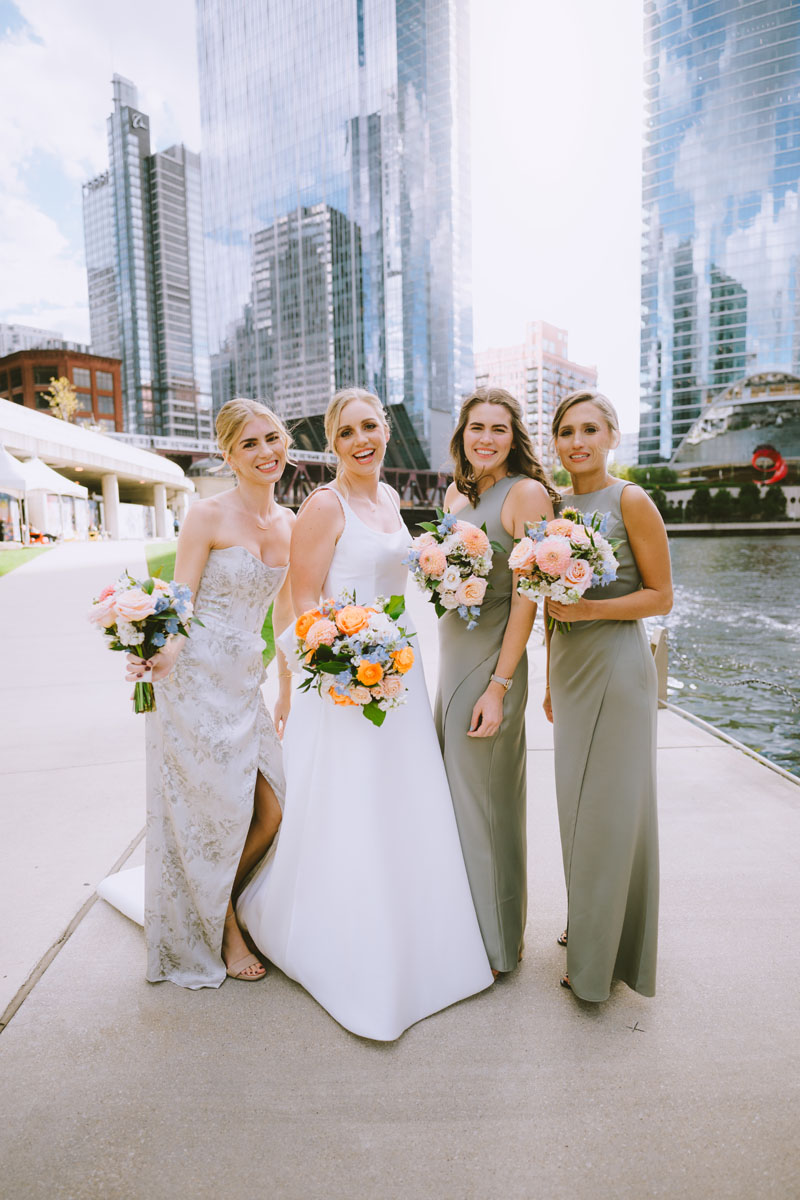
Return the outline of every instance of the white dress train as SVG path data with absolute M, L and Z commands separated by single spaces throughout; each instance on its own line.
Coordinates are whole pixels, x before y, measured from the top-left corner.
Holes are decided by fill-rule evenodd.
M 449 790 L 429 705 L 419 651 L 415 645 L 416 663 L 407 676 L 407 703 L 388 712 L 383 726 L 376 729 L 357 709 L 336 706 L 313 690 L 295 694 L 283 744 L 287 787 L 283 821 L 275 846 L 240 895 L 236 913 L 263 955 L 300 984 L 346 1029 L 370 1039 L 392 1041 L 416 1021 L 490 986 L 493 981 L 471 897 Z M 388 535 L 372 529 L 359 519 L 334 486 L 346 520 L 322 594 L 335 597 L 346 589 L 364 604 L 405 590 L 409 572 L 402 562 L 411 538 L 404 525 Z

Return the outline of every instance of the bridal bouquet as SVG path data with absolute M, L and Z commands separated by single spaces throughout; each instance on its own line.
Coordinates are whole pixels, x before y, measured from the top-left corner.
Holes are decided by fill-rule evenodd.
M 456 610 L 471 631 L 476 625 L 487 587 L 487 577 L 491 569 L 494 550 L 503 552 L 503 547 L 489 540 L 486 531 L 438 509 L 439 523 L 423 522 L 420 527 L 427 531 L 415 538 L 405 562 L 415 580 L 433 602 L 438 618 L 449 610 Z
M 516 543 L 509 557 L 509 567 L 518 573 L 517 592 L 532 601 L 547 597 L 566 605 L 577 603 L 589 587 L 604 586 L 615 580 L 618 562 L 614 554 L 617 542 L 609 541 L 605 536 L 611 514 L 590 513 L 585 515 L 573 508 L 564 508 L 560 516 L 548 522 L 543 520 L 535 526 L 526 526 L 526 535 Z M 551 618 L 548 623 L 550 627 L 566 633 L 571 625 Z
M 307 675 L 299 689 L 306 690 L 313 686 L 336 705 L 360 707 L 364 716 L 378 727 L 383 723 L 387 711 L 405 702 L 406 687 L 404 677 L 414 664 L 414 652 L 410 644 L 410 635 L 397 623 L 405 608 L 404 597 L 378 598 L 372 607 L 356 605 L 353 595 L 345 593 L 338 601 L 325 600 L 319 608 L 303 613 L 295 623 L 296 653 Z
M 168 636 L 172 634 L 188 636 L 193 614 L 190 588 L 182 584 L 165 582 L 156 576 L 138 582 L 126 571 L 115 584 L 107 585 L 94 601 L 88 615 L 90 621 L 102 629 L 112 650 L 123 651 L 148 659 L 165 645 Z M 145 681 L 134 684 L 134 711 L 138 713 L 154 711 L 156 707 L 152 683 Z

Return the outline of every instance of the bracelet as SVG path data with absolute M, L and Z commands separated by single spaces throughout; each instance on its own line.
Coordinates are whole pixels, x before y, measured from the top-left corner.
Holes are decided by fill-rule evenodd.
M 292 671 L 284 672 L 279 671 L 277 676 L 281 679 L 291 679 L 292 675 Z

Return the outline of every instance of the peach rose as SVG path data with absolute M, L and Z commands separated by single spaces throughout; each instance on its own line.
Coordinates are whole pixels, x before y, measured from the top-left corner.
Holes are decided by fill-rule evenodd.
M 322 618 L 322 612 L 316 610 L 310 610 L 302 614 L 297 620 L 295 624 L 295 635 L 301 638 L 304 638 L 312 626 Z
M 392 675 L 390 676 L 385 676 L 373 690 L 373 694 L 379 697 L 388 699 L 398 697 L 405 689 L 405 684 L 402 678 L 398 675 Z
M 373 696 L 368 687 L 353 685 L 348 688 L 348 694 L 354 703 L 360 706 L 368 704 L 373 700 Z
M 455 527 L 463 547 L 469 556 L 478 556 L 484 554 L 490 547 L 489 539 L 484 531 L 468 522 L 458 521 Z
M 367 687 L 373 686 L 378 683 L 383 678 L 384 672 L 382 666 L 378 663 L 373 663 L 363 659 L 360 660 L 356 675 L 359 682 Z
M 513 548 L 509 556 L 508 563 L 511 570 L 526 571 L 533 565 L 536 560 L 536 544 L 530 537 L 523 537 Z
M 578 559 L 571 562 L 564 574 L 564 582 L 578 590 L 582 593 L 590 586 L 593 573 L 592 569 L 586 561 L 581 559 Z
M 547 535 L 558 535 L 570 538 L 574 527 L 574 523 L 568 519 L 559 517 L 548 522 L 545 528 Z
M 455 593 L 456 599 L 459 604 L 469 605 L 480 605 L 484 598 L 487 586 L 486 580 L 473 575 L 462 581 Z
M 141 620 L 155 613 L 156 597 L 145 592 L 138 588 L 132 588 L 116 597 L 115 604 L 117 612 L 122 619 L 130 622 Z
M 168 594 L 170 590 L 170 584 L 159 577 L 153 578 L 154 591 L 157 591 L 163 594 Z
M 369 618 L 368 612 L 365 608 L 354 605 L 347 605 L 336 614 L 335 621 L 340 631 L 346 636 L 352 636 L 366 625 Z
M 108 629 L 117 621 L 117 613 L 115 605 L 115 597 L 112 589 L 112 594 L 101 595 L 101 597 L 91 608 L 88 615 L 91 622 Z
M 574 523 L 570 538 L 574 545 L 584 548 L 588 548 L 592 543 L 589 535 L 585 527 L 578 523 Z
M 411 646 L 407 646 L 395 651 L 391 652 L 391 657 L 394 663 L 396 670 L 401 674 L 407 673 L 412 667 L 414 663 L 414 652 Z
M 555 577 L 562 577 L 570 562 L 571 556 L 571 548 L 569 542 L 566 538 L 556 535 L 546 537 L 540 542 L 536 543 L 536 560 L 537 564 L 545 574 Z
M 425 547 L 438 544 L 437 540 L 433 534 L 426 531 L 414 539 L 414 546 L 417 550 L 421 550 Z
M 434 578 L 441 578 L 447 566 L 447 562 L 445 554 L 439 545 L 437 544 L 424 547 L 421 552 L 419 558 L 419 565 L 425 575 Z
M 326 618 L 322 618 L 313 624 L 305 636 L 305 644 L 312 651 L 316 650 L 319 646 L 324 644 L 330 646 L 336 640 L 338 633 L 335 623 Z
M 332 685 L 328 690 L 328 695 L 334 704 L 342 706 L 354 706 L 354 701 L 349 696 L 338 693 Z

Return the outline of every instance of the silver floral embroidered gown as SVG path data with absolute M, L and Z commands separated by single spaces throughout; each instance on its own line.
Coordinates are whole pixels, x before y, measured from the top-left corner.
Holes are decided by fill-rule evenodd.
M 268 566 L 241 546 L 211 550 L 195 598 L 195 612 L 204 625 L 194 624 L 170 677 L 154 684 L 157 710 L 147 716 L 147 841 L 145 875 L 145 926 L 147 945 L 147 979 L 152 982 L 167 980 L 188 988 L 219 987 L 226 975 L 221 952 L 224 919 L 232 885 L 252 816 L 256 775 L 259 770 L 272 787 L 282 806 L 285 789 L 280 744 L 260 691 L 264 677 L 262 627 L 270 604 L 283 581 L 287 568 Z

